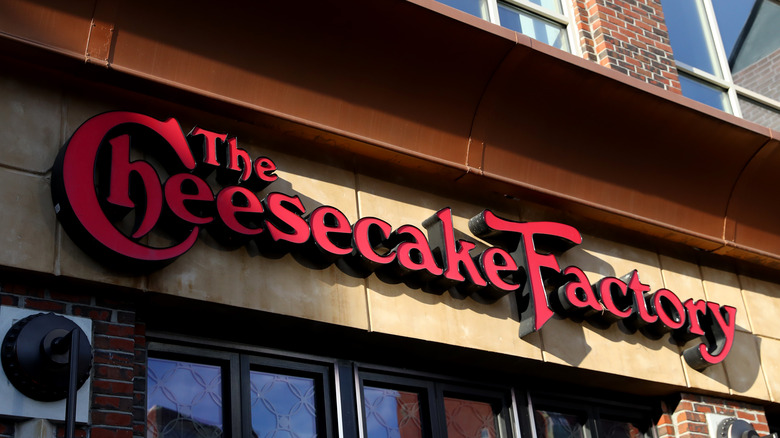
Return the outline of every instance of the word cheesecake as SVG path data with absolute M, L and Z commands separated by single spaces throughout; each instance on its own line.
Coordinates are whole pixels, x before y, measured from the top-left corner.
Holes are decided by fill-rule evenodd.
M 443 208 L 422 222 L 424 230 L 409 224 L 396 227 L 380 218 L 362 217 L 352 223 L 337 207 L 324 205 L 309 211 L 298 196 L 272 192 L 260 198 L 257 194 L 278 179 L 276 164 L 268 157 L 251 158 L 247 151 L 238 147 L 237 138 L 196 127 L 185 135 L 175 118 L 163 121 L 138 113 L 117 111 L 97 115 L 80 126 L 60 151 L 52 171 L 52 195 L 55 211 L 66 232 L 83 250 L 100 261 L 125 270 L 158 270 L 190 250 L 204 229 L 228 248 L 253 243 L 265 255 L 276 256 L 290 252 L 315 269 L 334 264 L 349 274 L 362 277 L 374 275 L 386 282 L 402 282 L 430 293 L 448 292 L 491 303 L 513 292 L 520 311 L 520 336 L 539 330 L 556 314 L 602 327 L 617 323 L 656 339 L 668 333 L 680 343 L 700 337 L 702 342 L 682 353 L 689 365 L 699 370 L 723 361 L 730 351 L 735 335 L 736 308 L 702 300 L 680 300 L 671 290 L 661 288 L 652 293 L 650 286 L 642 283 L 636 270 L 620 278 L 606 277 L 592 283 L 583 270 L 575 266 L 561 267 L 557 255 L 583 242 L 577 228 L 556 222 L 522 222 L 503 219 L 487 209 L 468 221 L 471 233 L 490 243 L 491 247 L 455 237 L 451 208 Z

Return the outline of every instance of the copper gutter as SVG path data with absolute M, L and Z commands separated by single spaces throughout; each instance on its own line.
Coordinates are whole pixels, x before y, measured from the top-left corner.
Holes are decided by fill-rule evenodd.
M 186 5 L 168 0 L 76 0 L 69 2 L 38 0 L 0 0 L 0 36 L 23 46 L 36 47 L 107 68 L 102 80 L 124 87 L 126 76 L 234 108 L 246 118 L 257 118 L 328 147 L 363 156 L 393 160 L 396 164 L 449 179 L 463 187 L 476 186 L 514 196 L 536 198 L 604 223 L 764 265 L 780 268 L 780 209 L 774 189 L 780 182 L 780 134 L 622 75 L 429 0 L 359 0 L 300 2 L 191 2 Z

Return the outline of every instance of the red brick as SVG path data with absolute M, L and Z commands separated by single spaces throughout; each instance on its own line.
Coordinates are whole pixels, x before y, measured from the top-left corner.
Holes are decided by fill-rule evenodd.
M 121 427 L 132 427 L 132 414 L 125 412 L 110 412 L 93 410 L 91 416 L 92 424 L 116 426 Z
M 134 374 L 133 370 L 129 368 L 125 368 L 114 366 L 101 365 L 99 366 L 95 366 L 95 377 L 112 380 L 129 381 L 133 380 Z
M 0 304 L 4 305 L 5 306 L 11 306 L 15 307 L 18 306 L 19 302 L 19 298 L 15 296 L 7 295 L 4 295 L 0 296 Z
M 24 302 L 24 307 L 30 309 L 45 311 L 49 311 L 61 313 L 64 313 L 65 309 L 65 304 L 52 301 L 43 300 L 27 297 Z
M 716 406 L 716 413 L 721 414 L 719 415 L 734 416 L 736 415 L 734 408 L 729 408 L 718 406 Z
M 129 352 L 134 350 L 135 345 L 134 340 L 125 338 L 101 336 L 95 336 L 93 342 L 93 346 L 97 349 L 119 351 L 125 351 Z
M 736 413 L 738 418 L 743 419 L 749 422 L 755 422 L 756 420 L 756 415 L 753 413 L 740 410 L 737 410 Z
M 73 314 L 76 316 L 82 316 L 87 317 L 94 320 L 107 321 L 111 320 L 111 311 L 88 306 L 74 305 L 72 308 Z
M 97 350 L 95 350 L 93 356 L 94 363 L 116 365 L 121 365 L 132 366 L 135 360 L 135 356 L 134 353 L 124 352 L 116 352 Z
M 770 431 L 768 426 L 765 424 L 758 423 L 754 423 L 752 424 L 754 428 L 761 436 L 769 434 Z
M 124 411 L 128 411 L 132 409 L 133 401 L 131 398 L 110 396 L 106 395 L 97 395 L 93 398 L 92 407 L 98 409 L 102 409 Z
M 125 396 L 129 397 L 133 395 L 133 383 L 95 379 L 94 378 L 92 385 L 92 389 L 95 394 L 113 395 L 120 396 Z
M 93 426 L 90 431 L 90 438 L 132 438 L 133 432 L 131 429 L 113 429 Z
M 678 425 L 678 431 L 681 433 L 689 432 L 693 433 L 697 433 L 707 435 L 709 431 L 706 424 L 702 424 L 691 422 L 685 422 Z
M 96 333 L 110 336 L 123 337 L 133 337 L 136 331 L 135 327 L 131 325 L 123 325 L 105 322 L 103 321 L 96 321 L 94 325 Z
M 91 296 L 87 295 L 83 295 L 77 294 L 67 293 L 56 291 L 50 291 L 50 298 L 54 300 L 63 301 L 72 303 L 87 304 L 91 304 Z
M 677 406 L 676 412 L 677 411 L 692 411 L 693 409 L 693 403 L 689 402 L 690 401 L 682 400 Z

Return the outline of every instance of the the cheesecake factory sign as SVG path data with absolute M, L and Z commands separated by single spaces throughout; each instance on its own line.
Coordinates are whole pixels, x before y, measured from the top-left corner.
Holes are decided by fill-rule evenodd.
M 265 156 L 253 159 L 230 136 L 196 127 L 185 135 L 176 119 L 161 121 L 145 115 L 128 112 L 108 112 L 85 121 L 61 150 L 53 169 L 52 194 L 56 215 L 71 238 L 96 259 L 123 269 L 158 269 L 187 252 L 194 244 L 203 228 L 228 247 L 237 247 L 253 239 L 262 253 L 295 253 L 322 267 L 335 264 L 353 276 L 375 275 L 438 294 L 448 290 L 489 302 L 514 292 L 520 309 L 520 337 L 541 329 L 555 313 L 603 326 L 619 321 L 656 339 L 670 332 L 680 343 L 700 336 L 702 343 L 682 353 L 690 365 L 698 370 L 725 360 L 734 340 L 736 308 L 702 300 L 681 300 L 669 289 L 654 290 L 642 282 L 636 270 L 621 278 L 605 277 L 594 282 L 577 266 L 561 267 L 555 255 L 583 242 L 579 231 L 571 226 L 553 222 L 520 222 L 503 219 L 487 209 L 469 221 L 470 232 L 494 245 L 476 254 L 476 243 L 455 238 L 450 208 L 444 208 L 421 222 L 427 233 L 412 225 L 394 226 L 380 218 L 364 217 L 353 223 L 336 207 L 325 205 L 309 211 L 299 197 L 273 191 L 260 199 L 257 193 L 277 179 L 275 162 Z

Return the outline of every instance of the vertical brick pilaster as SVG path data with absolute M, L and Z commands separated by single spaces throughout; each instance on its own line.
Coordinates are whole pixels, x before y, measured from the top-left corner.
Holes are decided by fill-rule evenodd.
M 681 90 L 661 6 L 660 0 L 571 0 L 579 36 L 579 43 L 584 57 L 606 67 L 666 90 L 681 94 Z
M 713 413 L 742 419 L 750 423 L 760 435 L 767 435 L 769 430 L 763 407 L 745 403 L 711 397 L 688 394 L 681 394 L 681 399 L 676 406 L 664 406 L 664 413 L 657 424 L 659 438 L 708 438 L 710 433 L 705 414 Z

